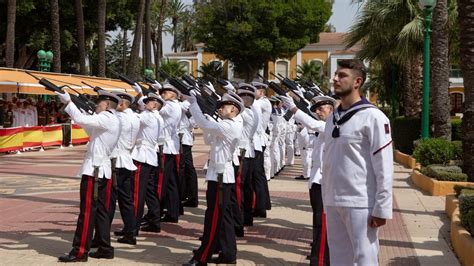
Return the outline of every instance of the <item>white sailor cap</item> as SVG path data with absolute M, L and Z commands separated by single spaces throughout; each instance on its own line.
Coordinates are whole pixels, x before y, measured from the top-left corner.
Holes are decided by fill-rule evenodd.
M 245 108 L 244 105 L 243 100 L 235 93 L 231 91 L 230 91 L 225 94 L 222 97 L 220 101 L 218 101 L 217 105 L 217 109 L 218 109 L 223 105 L 232 105 L 236 106 L 239 110 L 239 114 L 242 113 Z
M 237 91 L 237 93 L 239 96 L 243 96 L 246 95 L 250 96 L 254 98 L 256 97 L 256 93 L 257 89 L 252 85 L 247 83 L 240 83 L 238 84 L 239 88 Z
M 176 93 L 177 94 L 177 98 L 180 98 L 181 96 L 181 92 L 174 86 L 169 83 L 165 83 L 160 90 L 160 94 L 165 91 L 171 91 Z
M 258 89 L 267 89 L 268 87 L 268 85 L 261 82 L 256 81 L 252 81 L 251 84 Z
M 335 106 L 336 102 L 337 101 L 333 98 L 332 97 L 323 95 L 324 96 L 316 96 L 311 99 L 312 106 L 310 107 L 310 111 L 313 112 L 315 112 L 318 107 L 327 104 L 331 104 L 329 105 Z
M 113 93 L 122 99 L 126 100 L 132 103 L 134 102 L 135 98 L 135 97 L 125 92 L 115 91 L 113 92 L 111 93 Z
M 121 98 L 118 96 L 112 93 L 105 90 L 98 90 L 97 92 L 99 96 L 97 100 L 97 102 L 99 102 L 103 100 L 109 100 L 114 102 L 118 104 L 119 103 Z
M 159 102 L 162 106 L 162 107 L 166 104 L 164 100 L 158 95 L 154 93 L 150 92 L 151 93 L 148 93 L 146 98 L 143 101 L 145 104 L 150 101 L 155 101 Z

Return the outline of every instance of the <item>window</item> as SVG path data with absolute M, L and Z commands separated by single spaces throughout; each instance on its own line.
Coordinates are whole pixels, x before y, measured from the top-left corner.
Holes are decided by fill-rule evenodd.
M 289 75 L 289 62 L 287 61 L 277 61 L 276 64 L 276 75 L 280 74 L 281 75 L 284 77 L 288 77 Z
M 455 92 L 450 94 L 451 110 L 451 114 L 453 115 L 457 113 L 462 113 L 463 111 L 463 94 L 461 93 Z
M 185 60 L 177 62 L 184 67 L 182 68 L 184 69 L 186 74 L 190 74 L 191 72 L 191 62 L 189 61 L 183 61 Z

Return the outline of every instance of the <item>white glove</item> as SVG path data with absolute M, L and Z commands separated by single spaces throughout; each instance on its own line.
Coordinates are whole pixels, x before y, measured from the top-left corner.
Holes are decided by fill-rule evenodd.
M 296 107 L 295 103 L 294 102 L 293 98 L 292 98 L 288 96 L 280 96 L 280 97 L 282 101 L 284 106 L 285 106 L 289 109 L 291 110 L 292 109 Z
M 205 84 L 206 87 L 212 91 L 215 92 L 215 89 L 212 83 L 211 82 L 207 82 L 209 83 Z
M 55 91 L 55 94 L 59 97 L 60 101 L 64 104 L 68 104 L 71 100 L 71 98 L 68 92 L 64 90 L 64 93 L 60 93 Z
M 132 87 L 137 94 L 142 94 L 142 90 L 140 86 L 136 83 L 133 85 L 132 86 Z
M 157 83 L 156 79 L 154 84 L 151 84 L 151 87 L 156 90 L 158 90 L 162 89 L 162 85 L 158 82 Z
M 228 90 L 235 91 L 235 87 L 228 81 L 227 82 L 226 80 L 227 84 L 223 86 L 224 88 Z

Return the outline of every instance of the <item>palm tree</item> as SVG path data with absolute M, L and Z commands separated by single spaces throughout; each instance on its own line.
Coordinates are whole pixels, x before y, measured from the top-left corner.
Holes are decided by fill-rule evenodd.
M 314 61 L 305 61 L 301 66 L 297 66 L 297 72 L 300 76 L 300 79 L 313 83 L 314 82 L 318 82 L 316 83 L 321 84 L 321 80 L 323 71 L 323 67 L 322 62 L 317 61 L 313 60 Z
M 155 5 L 151 6 L 154 11 L 154 14 L 151 21 L 152 25 L 152 41 L 154 49 L 155 61 L 156 68 L 155 71 L 155 76 L 159 76 L 158 67 L 160 67 L 161 61 L 163 54 L 162 39 L 163 27 L 166 16 L 166 8 L 167 0 L 163 0 L 159 1 L 154 1 Z
M 106 8 L 106 0 L 99 0 L 98 3 L 98 72 L 98 76 L 103 77 L 105 77 L 105 70 L 106 66 L 105 61 L 105 30 Z
M 151 0 L 146 0 L 145 9 L 145 17 L 144 44 L 144 53 L 143 55 L 145 60 L 144 61 L 144 68 L 150 68 L 151 66 L 151 11 Z
M 200 73 L 201 73 L 204 78 L 208 77 L 219 78 L 223 78 L 224 74 L 224 70 L 221 62 L 219 61 L 212 61 L 210 62 L 202 65 L 198 71 Z
M 180 22 L 178 26 L 176 40 L 176 46 L 182 51 L 190 51 L 194 49 L 194 36 L 193 31 L 194 25 L 195 19 L 194 21 L 195 13 L 191 10 L 186 10 L 181 13 Z
M 463 159 L 464 165 L 464 172 L 468 175 L 468 179 L 470 182 L 474 182 L 474 103 L 474 64 L 471 63 L 474 61 L 474 31 L 471 30 L 474 28 L 474 2 L 470 0 L 458 0 L 458 17 L 460 33 L 460 47 L 462 75 L 464 79 L 464 92 L 465 96 L 464 111 L 462 122 Z
M 177 43 L 177 30 L 179 19 L 181 14 L 184 10 L 186 6 L 180 1 L 182 0 L 172 0 L 169 2 L 168 9 L 168 15 L 171 19 L 172 30 L 173 34 L 173 43 L 172 48 L 176 53 L 178 48 Z
M 432 114 L 434 127 L 434 137 L 443 138 L 451 141 L 450 105 L 449 90 L 449 72 L 450 68 L 449 59 L 449 45 L 448 22 L 448 0 L 437 0 L 433 13 L 432 22 L 432 31 L 431 35 L 432 39 L 431 48 L 431 71 L 430 80 L 433 102 Z
M 137 74 L 138 68 L 138 62 L 139 58 L 140 46 L 142 34 L 142 27 L 144 15 L 145 7 L 145 0 L 140 0 L 139 3 L 138 8 L 138 12 L 136 20 L 134 35 L 134 37 L 132 45 L 132 49 L 129 61 L 127 72 L 128 76 L 133 79 L 137 79 L 138 73 Z
M 52 51 L 54 55 L 53 60 L 53 71 L 56 72 L 61 72 L 61 51 L 60 34 L 59 13 L 59 9 L 58 0 L 51 0 L 50 4 L 51 6 L 51 27 L 52 47 Z
M 86 62 L 85 45 L 85 41 L 84 22 L 83 11 L 82 0 L 75 0 L 75 14 L 76 18 L 77 34 L 78 51 L 79 57 L 79 62 L 80 70 L 79 72 L 81 75 L 85 75 L 87 70 L 86 69 Z
M 12 68 L 14 65 L 15 43 L 15 31 L 16 9 L 16 0 L 8 0 L 7 15 L 7 26 L 6 47 L 6 67 L 8 67 Z
M 184 66 L 175 60 L 163 59 L 161 62 L 161 69 L 170 75 L 175 77 L 179 77 L 185 74 L 186 72 Z

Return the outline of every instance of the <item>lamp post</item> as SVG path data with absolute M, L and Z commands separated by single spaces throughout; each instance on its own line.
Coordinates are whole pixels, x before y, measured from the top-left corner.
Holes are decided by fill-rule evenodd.
M 423 64 L 423 90 L 422 113 L 422 129 L 421 136 L 423 140 L 429 138 L 429 103 L 430 81 L 430 42 L 431 24 L 432 10 L 436 3 L 436 0 L 420 0 L 420 3 L 423 8 L 424 16 L 424 29 L 425 27 L 424 36 L 424 41 Z
M 48 72 L 50 71 L 51 66 L 54 54 L 50 51 L 46 52 L 44 50 L 40 50 L 37 52 L 38 62 L 39 60 L 38 66 L 38 70 Z

